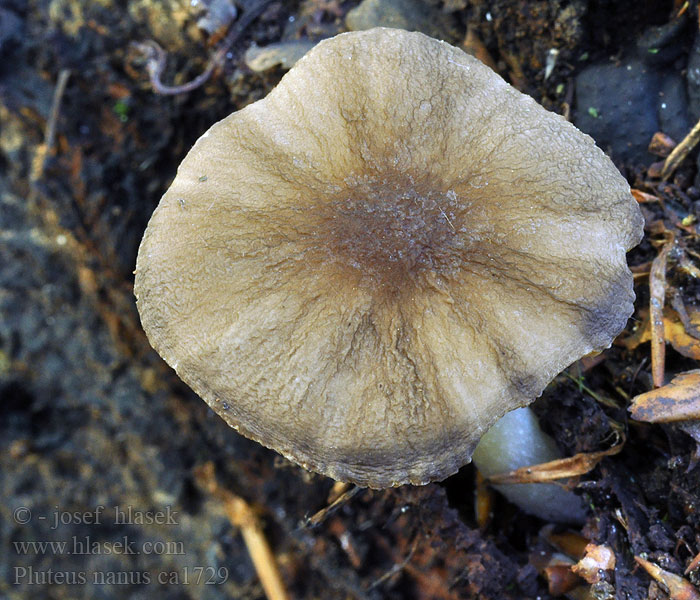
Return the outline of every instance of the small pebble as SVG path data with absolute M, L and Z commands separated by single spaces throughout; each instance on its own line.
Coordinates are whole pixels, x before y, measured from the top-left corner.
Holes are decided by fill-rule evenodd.
M 260 47 L 254 44 L 245 52 L 244 60 L 249 69 L 255 72 L 262 72 L 279 65 L 286 70 L 290 69 L 301 57 L 314 47 L 317 42 L 309 40 L 295 40 L 277 43 L 274 43 L 264 47 Z
M 686 50 L 683 43 L 688 27 L 689 22 L 687 12 L 671 21 L 660 26 L 652 26 L 646 29 L 637 42 L 637 50 L 639 58 L 648 65 L 666 65 L 671 63 Z
M 439 39 L 448 39 L 449 24 L 446 15 L 437 9 L 420 0 L 363 0 L 359 6 L 350 10 L 346 16 L 346 24 L 349 29 L 354 31 L 365 30 L 377 27 L 389 27 L 413 31 L 418 31 Z
M 595 139 L 598 144 L 616 160 L 621 161 L 647 164 L 654 160 L 647 147 L 655 133 L 660 131 L 677 140 L 681 140 L 689 129 L 688 106 L 681 75 L 673 72 L 665 73 L 637 59 L 630 59 L 617 63 L 610 62 L 591 65 L 580 72 L 575 81 L 576 103 L 573 113 L 574 124 Z
M 197 22 L 198 27 L 211 35 L 228 27 L 238 14 L 235 6 L 231 0 L 198 0 L 197 3 L 191 5 L 202 11 L 202 15 Z

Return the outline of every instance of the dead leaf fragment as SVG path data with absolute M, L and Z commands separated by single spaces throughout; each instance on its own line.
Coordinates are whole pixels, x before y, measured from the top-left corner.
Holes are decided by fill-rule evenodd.
M 548 584 L 549 593 L 553 596 L 560 596 L 571 591 L 582 583 L 581 579 L 577 575 L 572 572 L 571 568 L 576 563 L 567 556 L 560 553 L 542 552 L 536 552 L 530 554 L 530 562 L 546 580 Z
M 547 567 L 543 570 L 543 574 L 548 583 L 548 587 L 549 593 L 553 596 L 560 596 L 572 590 L 581 584 L 581 580 L 576 574 L 572 572 L 572 567 L 563 565 L 553 565 Z
M 695 587 L 682 577 L 669 572 L 662 569 L 656 565 L 636 555 L 634 560 L 639 564 L 659 583 L 666 587 L 668 590 L 670 600 L 700 600 L 700 594 Z
M 461 47 L 469 54 L 477 58 L 497 72 L 498 70 L 497 66 L 477 32 L 475 27 L 470 24 L 467 28 L 467 33 Z
M 605 571 L 614 569 L 616 562 L 615 555 L 611 548 L 605 545 L 598 545 L 591 543 L 586 546 L 585 555 L 577 564 L 572 567 L 572 571 L 587 581 L 588 583 L 593 584 L 601 580 Z
M 691 561 L 684 572 L 685 575 L 689 574 L 692 571 L 700 566 L 700 553 L 698 553 Z
M 670 307 L 666 307 L 663 312 L 664 334 L 666 340 L 677 352 L 686 357 L 696 360 L 700 360 L 700 340 L 691 335 L 677 312 Z M 643 343 L 650 341 L 651 337 L 651 329 L 647 311 L 640 311 L 640 317 L 643 321 L 633 334 L 620 342 L 625 347 L 629 350 L 633 350 Z M 693 329 L 700 327 L 700 310 L 695 308 L 689 308 L 687 312 L 689 325 L 690 323 Z
M 654 162 L 648 167 L 647 172 L 648 177 L 655 179 L 660 179 L 665 161 L 662 160 Z
M 662 202 L 661 198 L 634 188 L 631 188 L 631 194 L 639 204 L 643 203 Z
M 573 456 L 527 467 L 523 467 L 507 473 L 497 474 L 488 478 L 489 483 L 495 484 L 532 483 L 548 482 L 582 475 L 592 470 L 604 457 L 614 455 L 620 452 L 624 444 L 624 440 L 609 449 L 604 451 L 585 453 L 579 453 Z
M 651 340 L 650 322 L 648 312 L 644 309 L 640 309 L 637 317 L 641 320 L 641 324 L 637 326 L 632 334 L 624 337 L 620 336 L 616 342 L 618 344 L 623 346 L 628 350 L 634 350 L 642 344 Z
M 637 396 L 632 401 L 629 411 L 635 420 L 656 423 L 672 422 L 693 419 L 700 419 L 700 370 L 692 370 L 677 376 L 668 384 L 662 387 Z
M 554 534 L 552 525 L 548 525 L 543 532 L 544 536 L 548 543 L 552 545 L 560 551 L 576 560 L 580 560 L 584 557 L 586 550 L 590 543 L 588 539 L 576 532 L 572 531 L 566 531 Z
M 700 361 L 700 341 L 692 335 L 693 329 L 697 329 L 700 324 L 700 310 L 694 309 L 688 309 L 687 314 L 688 322 L 684 324 L 680 315 L 675 311 L 670 310 L 664 311 L 664 322 L 667 341 L 669 341 L 675 350 L 684 356 Z

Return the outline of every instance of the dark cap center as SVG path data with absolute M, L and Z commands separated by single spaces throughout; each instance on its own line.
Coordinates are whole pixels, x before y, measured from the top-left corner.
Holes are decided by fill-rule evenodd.
M 460 266 L 464 242 L 462 208 L 454 192 L 433 192 L 405 177 L 401 180 L 372 180 L 359 182 L 338 193 L 327 206 L 325 233 L 328 237 L 324 241 L 334 261 L 360 271 L 374 285 L 402 288 L 422 273 L 429 271 L 447 275 Z

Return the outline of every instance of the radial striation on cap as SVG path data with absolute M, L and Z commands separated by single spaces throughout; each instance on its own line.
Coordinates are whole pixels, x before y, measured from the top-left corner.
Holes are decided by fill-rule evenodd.
M 364 486 L 379 487 L 444 479 L 466 463 L 481 435 L 505 412 L 532 402 L 555 375 L 581 356 L 607 348 L 633 312 L 632 278 L 624 254 L 642 238 L 642 217 L 625 180 L 592 139 L 512 87 L 482 63 L 453 47 L 420 34 L 387 28 L 343 34 L 322 42 L 297 63 L 268 96 L 213 125 L 193 146 L 149 223 L 138 254 L 135 288 L 141 320 L 153 346 L 186 383 L 236 430 L 312 470 Z

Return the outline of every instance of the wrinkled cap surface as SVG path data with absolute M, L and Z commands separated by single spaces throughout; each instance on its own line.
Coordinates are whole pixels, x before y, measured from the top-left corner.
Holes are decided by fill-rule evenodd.
M 215 124 L 197 141 L 151 219 L 138 254 L 135 289 L 142 322 L 152 344 L 179 376 L 234 428 L 304 466 L 340 480 L 376 487 L 443 479 L 467 462 L 482 433 L 505 412 L 531 402 L 557 373 L 582 356 L 608 347 L 633 311 L 632 279 L 624 254 L 642 238 L 642 217 L 625 181 L 592 139 L 507 84 L 486 66 L 455 48 L 420 34 L 387 28 L 340 35 L 322 42 L 297 63 L 268 96 Z

